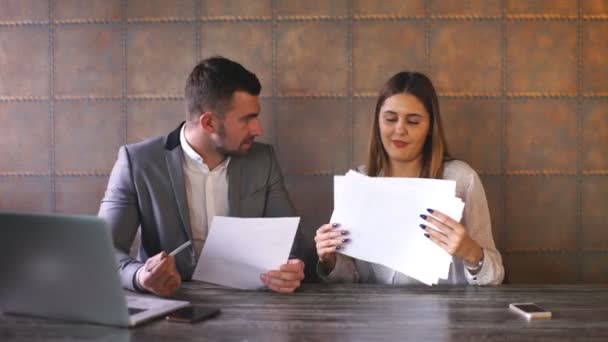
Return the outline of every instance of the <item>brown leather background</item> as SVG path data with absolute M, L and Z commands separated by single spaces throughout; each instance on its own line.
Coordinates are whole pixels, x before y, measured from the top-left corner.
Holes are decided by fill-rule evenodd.
M 300 212 L 311 243 L 316 227 L 329 219 L 332 208 L 332 177 L 364 161 L 374 97 L 382 83 L 393 73 L 405 69 L 427 72 L 438 89 L 450 147 L 455 156 L 466 161 L 481 174 L 490 204 L 495 239 L 504 257 L 510 283 L 608 282 L 608 0 L 521 1 L 517 0 L 339 0 L 334 1 L 230 0 L 155 0 L 0 0 L 0 210 L 96 214 L 119 145 L 169 132 L 184 116 L 183 89 L 186 76 L 198 60 L 218 53 L 237 60 L 257 73 L 263 85 L 262 101 L 265 135 L 261 140 L 275 144 L 291 195 Z

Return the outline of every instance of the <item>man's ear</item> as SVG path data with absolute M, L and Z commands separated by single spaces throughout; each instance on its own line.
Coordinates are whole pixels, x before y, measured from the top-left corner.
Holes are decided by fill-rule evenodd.
M 203 112 L 199 117 L 199 124 L 205 132 L 210 133 L 215 133 L 217 129 L 217 124 L 218 126 L 217 120 L 214 115 L 210 112 Z

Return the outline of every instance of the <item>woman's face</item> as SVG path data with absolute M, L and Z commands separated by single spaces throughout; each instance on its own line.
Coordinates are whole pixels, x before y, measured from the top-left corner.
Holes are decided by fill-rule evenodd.
M 410 94 L 404 93 L 400 93 L 389 97 L 385 101 L 380 110 L 379 117 L 379 125 L 381 140 L 390 160 L 391 164 L 400 163 L 417 162 L 421 157 L 426 138 L 429 131 L 430 123 L 430 117 L 423 104 L 418 98 Z

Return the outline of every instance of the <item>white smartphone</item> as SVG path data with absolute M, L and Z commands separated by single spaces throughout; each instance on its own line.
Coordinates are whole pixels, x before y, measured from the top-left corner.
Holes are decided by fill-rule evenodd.
M 534 303 L 511 303 L 509 306 L 510 309 L 522 315 L 528 319 L 548 319 L 552 317 L 552 313 L 539 306 Z

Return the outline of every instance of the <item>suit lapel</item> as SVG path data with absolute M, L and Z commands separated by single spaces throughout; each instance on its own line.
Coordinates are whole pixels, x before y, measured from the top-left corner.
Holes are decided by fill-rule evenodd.
M 166 157 L 167 169 L 168 169 L 172 187 L 183 226 L 189 239 L 192 240 L 192 235 L 189 214 L 186 192 L 185 191 L 185 183 L 183 173 L 182 149 L 178 146 L 170 150 L 166 151 Z
M 228 190 L 229 212 L 229 216 L 240 217 L 241 212 L 240 203 L 241 191 L 242 171 L 241 162 L 240 158 L 236 157 L 232 157 L 228 165 L 227 174 L 228 172 Z

